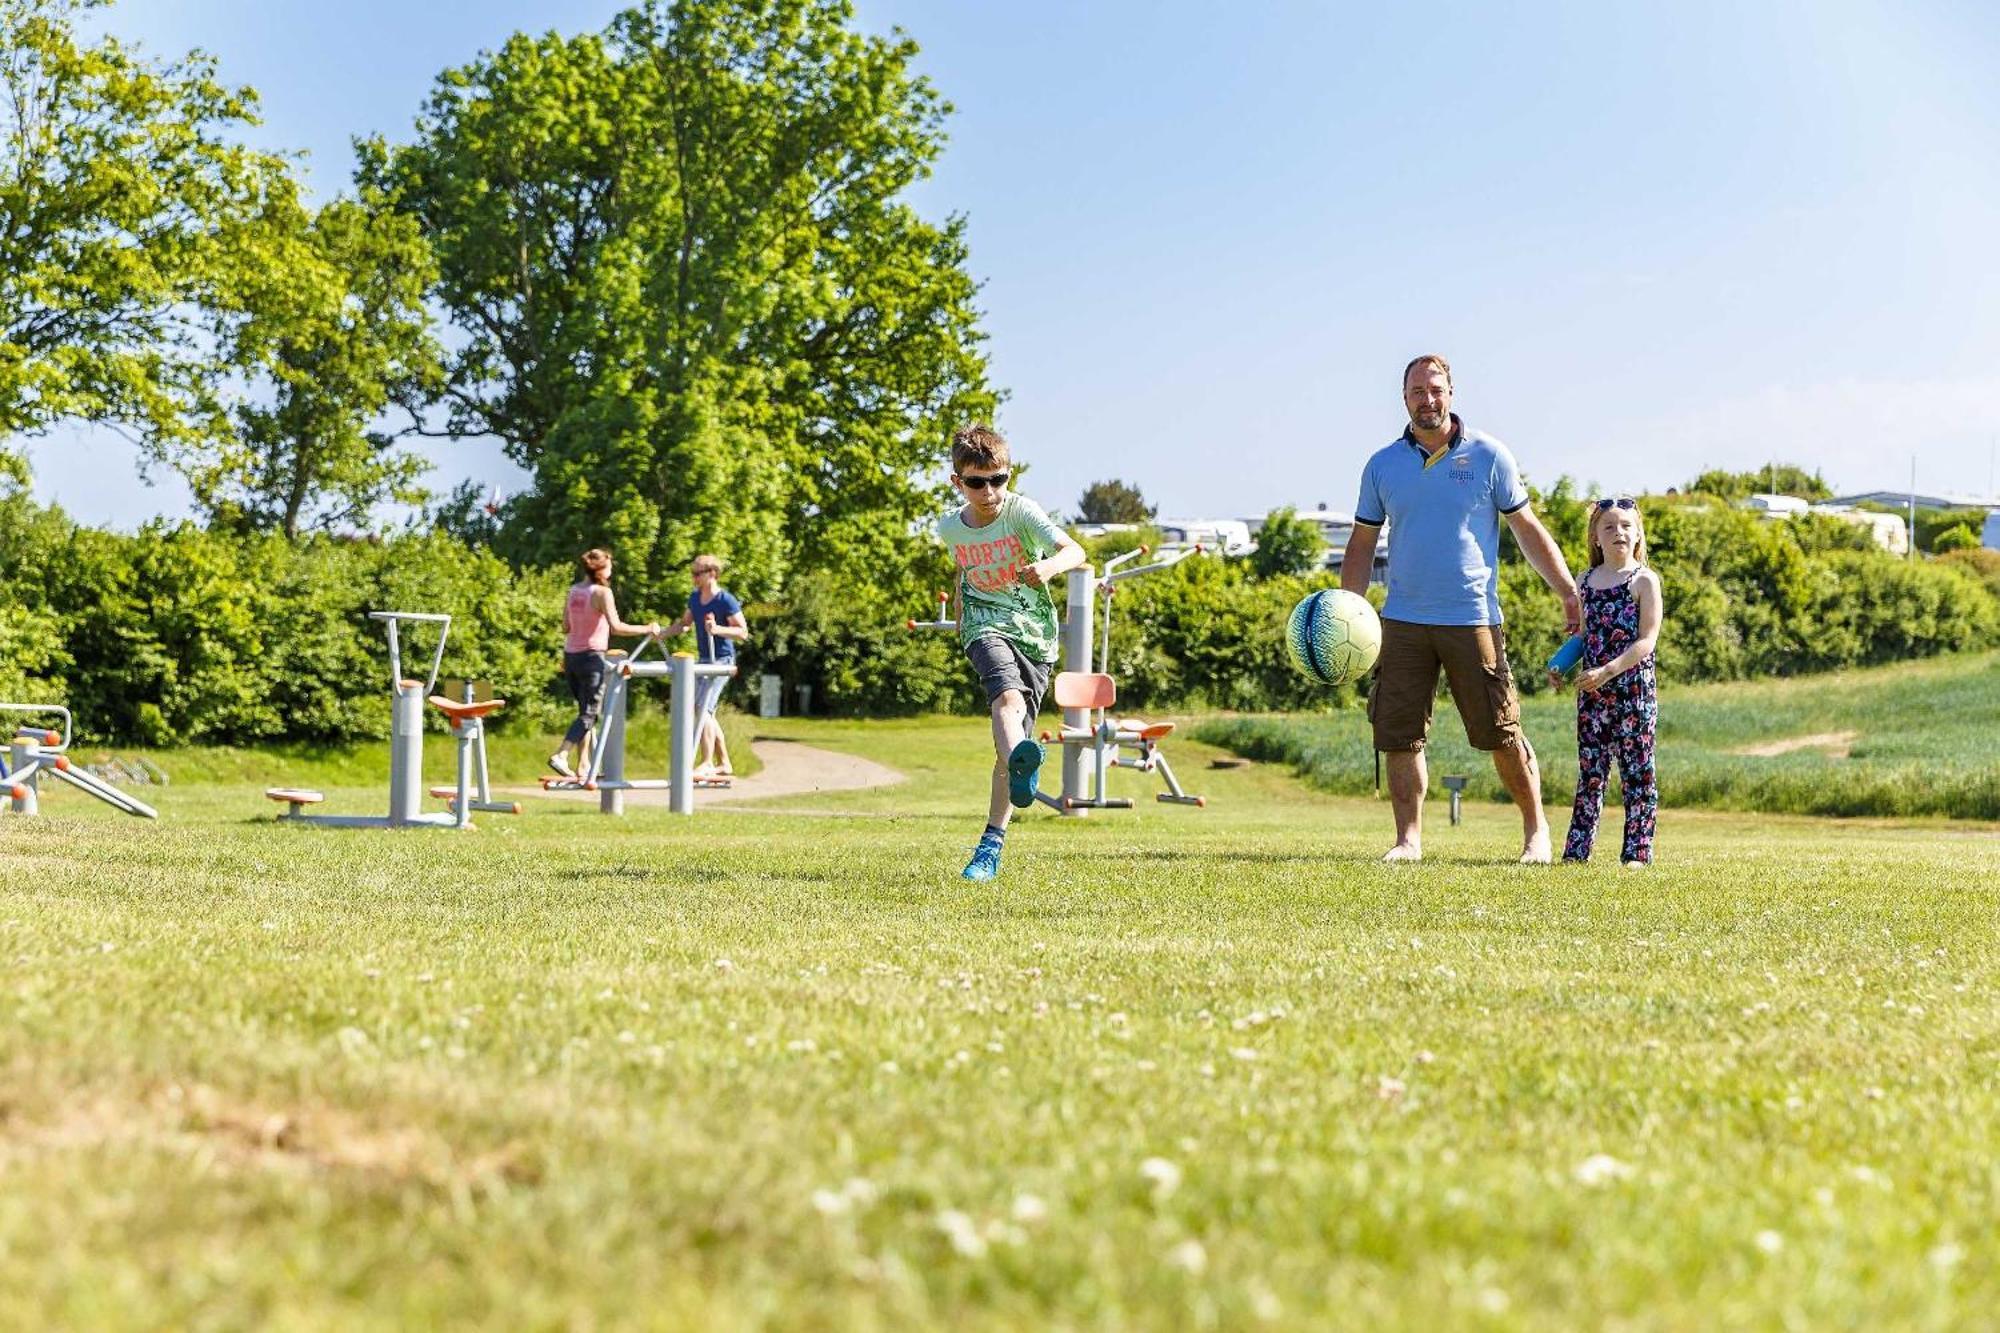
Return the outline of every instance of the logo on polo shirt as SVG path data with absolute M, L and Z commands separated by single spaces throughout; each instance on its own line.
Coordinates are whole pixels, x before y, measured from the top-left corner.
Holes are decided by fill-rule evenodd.
M 1469 453 L 1460 453 L 1453 456 L 1450 460 L 1450 475 L 1455 481 L 1468 482 L 1474 480 Z

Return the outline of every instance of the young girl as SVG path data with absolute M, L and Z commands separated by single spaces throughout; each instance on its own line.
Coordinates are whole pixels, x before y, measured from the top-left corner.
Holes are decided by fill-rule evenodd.
M 603 549 L 592 549 L 579 556 L 580 578 L 567 592 L 564 610 L 564 674 L 579 710 L 559 749 L 546 762 L 561 777 L 575 776 L 567 752 L 575 751 L 579 768 L 586 765 L 602 698 L 607 661 L 605 657 L 611 635 L 659 635 L 659 623 L 627 624 L 620 619 L 610 587 L 612 556 Z
M 1579 581 L 1583 612 L 1584 655 L 1577 681 L 1579 777 L 1563 860 L 1582 862 L 1589 858 L 1614 753 L 1619 767 L 1625 813 L 1622 861 L 1628 868 L 1650 865 L 1658 800 L 1654 761 L 1657 707 L 1654 651 L 1663 615 L 1659 578 L 1646 564 L 1642 519 L 1635 500 L 1627 496 L 1599 500 L 1591 513 L 1589 533 L 1590 568 Z M 1560 686 L 1561 676 L 1551 671 L 1551 685 Z

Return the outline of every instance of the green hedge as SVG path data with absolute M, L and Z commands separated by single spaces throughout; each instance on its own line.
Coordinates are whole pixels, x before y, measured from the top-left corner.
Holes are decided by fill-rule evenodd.
M 454 615 L 442 675 L 489 680 L 511 703 L 496 726 L 551 728 L 563 719 L 555 620 L 564 581 L 558 573 L 518 573 L 493 556 L 432 533 L 379 541 L 316 538 L 294 546 L 278 538 L 239 538 L 183 524 L 155 524 L 129 535 L 77 527 L 49 511 L 30 511 L 16 500 L 0 518 L 0 695 L 14 701 L 66 701 L 85 736 L 100 742 L 243 744 L 283 739 L 322 742 L 386 736 L 388 670 L 383 629 L 366 615 L 375 608 L 443 612 Z M 404 651 L 407 675 L 426 671 L 432 639 L 421 629 Z
M 559 682 L 559 615 L 566 571 L 521 571 L 449 534 L 420 531 L 383 539 L 245 537 L 160 522 L 129 535 L 82 528 L 16 490 L 0 492 L 0 699 L 68 701 L 93 740 L 158 744 L 360 740 L 386 734 L 384 638 L 369 609 L 444 611 L 456 617 L 444 674 L 490 680 L 511 702 L 498 728 L 559 729 L 570 709 Z M 1912 563 L 1873 549 L 1859 530 L 1824 517 L 1774 523 L 1697 497 L 1646 500 L 1649 548 L 1664 585 L 1666 623 L 1659 654 L 1663 678 L 1677 683 L 1789 675 L 1973 649 L 2000 641 L 2000 574 L 1983 551 Z M 1125 706 L 1138 710 L 1317 710 L 1357 705 L 1358 688 L 1320 689 L 1291 668 L 1282 642 L 1285 617 L 1300 598 L 1335 581 L 1327 573 L 1259 579 L 1248 561 L 1202 556 L 1118 587 L 1109 664 Z M 783 601 L 749 606 L 753 635 L 741 658 L 746 678 L 773 671 L 786 681 L 788 710 L 801 683 L 812 686 L 815 712 L 865 716 L 979 709 L 980 695 L 951 635 L 905 630 L 908 617 L 933 613 L 901 584 L 945 573 L 917 566 L 893 586 L 857 585 L 821 573 L 794 579 Z M 1500 575 L 1512 658 L 1525 693 L 1543 689 L 1539 667 L 1563 637 L 1559 602 L 1509 545 Z M 1549 525 L 1580 568 L 1585 504 L 1563 484 L 1540 500 Z M 670 617 L 678 608 L 626 608 Z

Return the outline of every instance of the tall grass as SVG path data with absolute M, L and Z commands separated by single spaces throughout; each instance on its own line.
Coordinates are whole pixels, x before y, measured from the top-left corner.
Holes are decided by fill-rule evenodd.
M 1662 802 L 1669 806 L 1823 815 L 2000 819 L 2000 654 L 1988 652 L 1813 677 L 1667 688 L 1662 691 L 1658 759 Z M 1196 736 L 1251 758 L 1292 765 L 1311 785 L 1330 792 L 1357 794 L 1372 790 L 1375 770 L 1369 724 L 1359 710 L 1327 716 L 1212 718 L 1197 725 Z M 1541 759 L 1544 800 L 1562 806 L 1572 798 L 1576 769 L 1573 695 L 1524 700 L 1524 726 Z M 1489 763 L 1466 744 L 1450 699 L 1440 698 L 1429 747 L 1432 777 L 1459 771 L 1474 776 L 1473 792 L 1504 799 Z M 1744 752 L 1754 747 L 1812 737 L 1824 742 L 1765 757 Z

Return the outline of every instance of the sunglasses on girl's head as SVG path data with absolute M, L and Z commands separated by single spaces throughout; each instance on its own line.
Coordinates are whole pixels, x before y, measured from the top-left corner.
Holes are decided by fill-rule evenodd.
M 1619 509 L 1630 510 L 1636 508 L 1636 501 L 1629 497 L 1608 497 L 1597 501 L 1596 510 L 1601 511 L 1615 507 Z
M 1002 472 L 994 475 L 977 475 L 959 474 L 959 480 L 963 485 L 976 490 L 1005 487 L 1010 478 L 1010 472 Z

